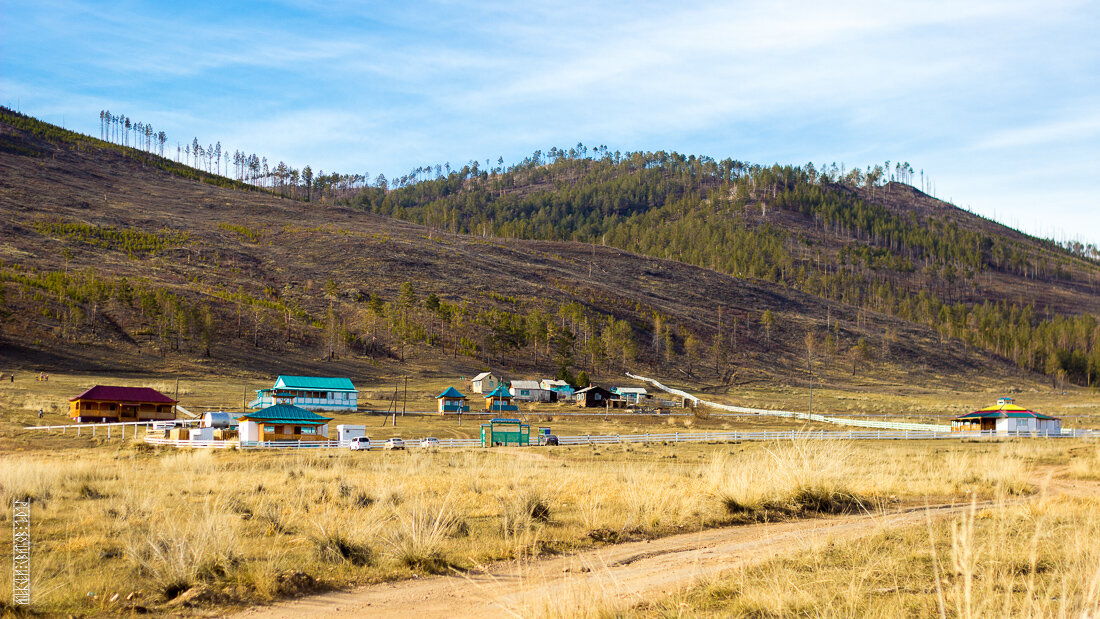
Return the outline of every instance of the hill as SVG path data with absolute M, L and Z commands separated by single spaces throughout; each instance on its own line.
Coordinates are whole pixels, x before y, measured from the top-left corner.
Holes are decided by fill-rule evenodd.
M 367 210 L 452 231 L 519 238 L 565 240 L 599 243 L 651 256 L 677 260 L 744 278 L 755 278 L 933 327 L 943 335 L 1007 358 L 1026 368 L 1090 385 L 1100 368 L 1100 335 L 1095 314 L 1100 305 L 1100 255 L 1095 247 L 1077 247 L 1075 252 L 1045 240 L 1030 237 L 945 203 L 893 178 L 910 179 L 909 164 L 897 166 L 891 178 L 882 166 L 845 173 L 833 166 L 761 166 L 669 153 L 589 153 L 581 147 L 535 154 L 517 166 L 482 170 L 474 163 L 448 175 L 408 182 L 386 192 L 374 187 L 363 190 L 355 203 Z
M 485 365 L 550 373 L 617 374 L 627 367 L 680 374 L 700 382 L 901 380 L 969 383 L 1007 376 L 1026 381 L 1004 358 L 906 318 L 797 290 L 761 272 L 739 277 L 687 263 L 746 250 L 743 243 L 726 243 L 721 251 L 687 256 L 675 242 L 665 254 L 610 237 L 606 246 L 573 241 L 503 238 L 455 233 L 361 210 L 385 210 L 363 195 L 354 206 L 295 201 L 5 111 L 0 116 L 0 311 L 4 313 L 0 358 L 4 366 L 134 371 L 182 368 L 210 372 L 343 372 L 366 378 L 406 371 L 462 373 Z M 607 223 L 639 220 L 611 215 L 577 226 L 577 237 L 642 232 L 642 227 L 616 228 Z M 533 167 L 531 181 L 499 194 L 512 200 L 566 190 L 536 179 L 546 165 Z M 1072 284 L 1050 286 L 1060 312 L 1087 303 L 1089 291 Z M 683 201 L 670 193 L 637 215 L 653 217 L 657 230 L 674 230 L 663 223 Z M 1042 249 L 1075 278 L 1093 265 L 1050 248 Z M 442 179 L 430 187 L 456 181 L 455 197 L 474 192 L 485 177 L 469 175 L 464 180 Z M 393 203 L 429 186 L 422 183 L 382 192 L 382 204 Z M 688 225 L 699 214 L 684 211 L 682 235 L 705 233 Z

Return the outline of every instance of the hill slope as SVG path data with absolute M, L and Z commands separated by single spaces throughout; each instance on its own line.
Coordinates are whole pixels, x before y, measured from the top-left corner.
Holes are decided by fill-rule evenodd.
M 485 171 L 469 166 L 444 177 L 408 183 L 392 191 L 366 188 L 355 202 L 367 210 L 449 230 L 520 238 L 565 239 L 602 243 L 651 256 L 675 259 L 742 277 L 758 278 L 934 327 L 942 334 L 1009 358 L 1021 366 L 1089 384 L 1100 370 L 1100 335 L 1095 314 L 1100 306 L 1100 265 L 1093 247 L 1076 255 L 1048 241 L 1030 237 L 942 202 L 900 182 L 881 183 L 883 170 L 819 173 L 810 165 L 765 167 L 664 153 L 598 153 L 590 158 L 572 149 L 543 158 L 539 153 L 513 168 Z
M 20 366 L 144 370 L 174 367 L 273 372 L 308 371 L 346 372 L 363 377 L 392 373 L 401 362 L 448 372 L 488 364 L 516 368 L 616 373 L 625 368 L 651 368 L 719 382 L 771 379 L 803 381 L 812 373 L 845 380 L 854 375 L 927 381 L 934 377 L 966 382 L 1014 374 L 1007 362 L 914 323 L 758 280 L 737 278 L 679 262 L 581 243 L 485 238 L 448 233 L 354 209 L 305 203 L 197 180 L 88 138 L 76 139 L 56 127 L 47 132 L 0 122 L 4 148 L 0 150 L 0 300 L 5 318 L 0 336 L 0 364 Z M 807 367 L 807 344 L 814 354 Z

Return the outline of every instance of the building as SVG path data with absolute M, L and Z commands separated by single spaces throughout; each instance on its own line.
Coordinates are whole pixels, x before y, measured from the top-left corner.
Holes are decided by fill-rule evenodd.
M 498 384 L 496 388 L 491 392 L 485 395 L 485 411 L 490 412 L 518 412 L 518 407 L 512 401 L 513 397 L 504 384 Z
M 292 398 L 295 405 L 308 410 L 321 411 L 356 411 L 358 404 L 358 392 L 349 378 L 291 376 L 279 375 L 272 388 L 257 390 L 257 397 L 249 404 L 249 408 L 262 409 L 276 404 L 277 398 Z
M 951 431 L 972 432 L 989 432 L 1002 435 L 1013 433 L 1061 434 L 1061 419 L 1033 412 L 1015 404 L 1012 398 L 1005 397 L 999 399 L 996 404 L 952 419 Z
M 471 389 L 474 393 L 485 394 L 492 392 L 503 382 L 501 377 L 490 372 L 483 372 L 474 377 L 471 381 Z
M 539 385 L 544 389 L 553 392 L 556 396 L 556 400 L 567 400 L 572 399 L 575 390 L 569 383 L 563 380 L 555 380 L 543 379 Z
M 626 401 L 620 398 L 615 394 L 608 390 L 598 386 L 591 386 L 578 390 L 573 394 L 579 406 L 591 408 L 621 408 L 625 406 Z
M 255 412 L 245 413 L 237 418 L 240 441 L 244 442 L 269 441 L 328 441 L 328 423 L 331 418 L 321 416 L 314 412 L 290 403 L 290 398 L 279 397 L 278 403 Z
M 553 401 L 554 397 L 551 391 L 543 388 L 538 381 L 528 380 L 520 380 L 510 382 L 510 392 L 516 401 L 541 402 L 548 402 Z
M 70 416 L 76 423 L 107 422 L 125 422 L 171 420 L 175 418 L 175 405 L 179 402 L 154 389 L 145 387 L 126 387 L 97 385 L 70 400 Z
M 638 404 L 649 398 L 648 392 L 645 388 L 637 387 L 613 387 L 611 392 L 631 404 Z
M 453 387 L 448 387 L 448 389 L 436 396 L 439 414 L 454 413 L 468 413 L 470 409 L 467 403 L 467 398 Z

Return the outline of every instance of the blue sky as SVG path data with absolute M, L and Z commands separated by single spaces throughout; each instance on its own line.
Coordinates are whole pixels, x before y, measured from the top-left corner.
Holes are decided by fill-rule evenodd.
M 1080 1 L 852 2 L 528 2 L 509 4 L 460 1 L 381 3 L 310 0 L 278 2 L 93 2 L 0 0 L 0 103 L 96 135 L 99 110 L 106 108 L 167 131 L 171 143 L 198 139 L 328 171 L 399 175 L 418 165 L 491 159 L 518 160 L 537 149 L 582 143 L 622 150 L 669 150 L 763 163 L 842 162 L 848 166 L 907 160 L 931 178 L 939 196 L 1035 234 L 1100 242 L 1100 9 L 1100 3 Z

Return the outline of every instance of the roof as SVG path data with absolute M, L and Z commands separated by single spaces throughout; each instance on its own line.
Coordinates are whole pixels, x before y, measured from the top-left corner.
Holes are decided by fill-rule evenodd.
M 491 392 L 485 395 L 486 400 L 491 397 L 511 398 L 513 396 L 504 385 L 505 384 L 501 383 Z
M 355 388 L 350 378 L 336 377 L 317 377 L 295 376 L 279 375 L 276 381 L 275 387 L 297 389 L 349 391 L 355 391 Z
M 542 389 L 538 381 L 528 380 L 519 380 L 517 381 L 512 381 L 510 386 L 514 389 L 534 389 L 538 390 Z
M 474 377 L 471 381 L 479 381 L 489 377 L 494 376 L 491 372 L 482 372 Z
M 649 394 L 645 388 L 637 387 L 619 387 L 617 388 L 613 388 L 612 391 L 619 394 L 637 394 L 642 395 Z
M 1009 402 L 999 402 L 999 403 L 955 418 L 954 420 L 993 418 L 1032 418 L 1048 420 L 1058 419 L 1057 418 L 1034 412 Z
M 85 400 L 98 400 L 128 402 L 155 403 L 174 404 L 178 402 L 154 389 L 146 387 L 129 387 L 96 385 L 68 401 Z
M 254 412 L 241 415 L 239 419 L 268 422 L 286 422 L 290 423 L 320 425 L 332 419 L 318 414 L 300 407 L 288 404 L 277 404 Z
M 457 391 L 453 386 L 449 387 L 443 392 L 436 396 L 434 396 L 438 399 L 445 398 L 465 398 L 465 396 L 458 391 Z
M 567 381 L 561 380 L 557 380 L 545 379 L 540 382 L 545 388 L 564 387 L 571 387 Z
M 598 391 L 605 393 L 609 395 L 616 395 L 604 388 L 596 385 L 594 385 L 575 391 L 574 395 L 579 395 L 584 394 L 589 392 Z

